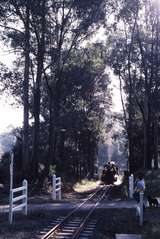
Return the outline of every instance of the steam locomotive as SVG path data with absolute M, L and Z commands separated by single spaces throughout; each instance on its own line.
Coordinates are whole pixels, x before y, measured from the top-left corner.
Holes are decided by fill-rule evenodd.
M 103 170 L 102 169 L 101 180 L 102 184 L 110 185 L 111 184 L 115 184 L 113 183 L 117 181 L 118 171 L 118 166 L 113 162 L 107 162 L 109 163 L 105 164 Z

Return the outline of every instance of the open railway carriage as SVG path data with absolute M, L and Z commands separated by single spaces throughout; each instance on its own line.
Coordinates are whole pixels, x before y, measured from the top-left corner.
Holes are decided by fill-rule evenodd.
M 104 168 L 101 175 L 101 181 L 102 183 L 108 185 L 113 184 L 115 184 L 113 183 L 117 181 L 118 169 L 117 164 L 116 166 L 114 162 L 108 162 L 105 166 L 104 164 Z

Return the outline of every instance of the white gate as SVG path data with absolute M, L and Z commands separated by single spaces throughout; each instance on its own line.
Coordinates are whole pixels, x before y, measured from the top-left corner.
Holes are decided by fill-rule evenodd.
M 9 206 L 9 221 L 11 225 L 13 221 L 13 212 L 18 211 L 16 210 L 20 209 L 25 213 L 23 214 L 27 215 L 27 197 L 28 185 L 27 180 L 23 180 L 23 185 L 24 186 L 13 189 L 10 189 L 10 193 Z M 22 190 L 22 195 L 18 196 L 16 196 L 14 195 L 18 192 L 21 192 Z M 16 203 L 19 201 L 21 201 L 21 203 Z

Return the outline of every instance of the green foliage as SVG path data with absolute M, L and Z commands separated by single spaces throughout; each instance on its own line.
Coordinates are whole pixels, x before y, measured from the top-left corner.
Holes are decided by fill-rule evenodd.
M 49 168 L 49 176 L 53 176 L 51 175 L 56 174 L 56 165 L 50 165 Z
M 111 96 L 108 86 L 110 82 L 109 78 L 105 71 L 106 67 L 106 51 L 104 46 L 100 43 L 92 44 L 82 47 L 81 43 L 94 33 L 105 20 L 106 15 L 106 1 L 102 0 L 83 1 L 52 1 L 54 2 L 40 0 L 30 1 L 14 0 L 1 7 L 6 11 L 6 17 L 1 22 L 4 26 L 3 40 L 18 52 L 14 67 L 13 72 L 4 73 L 3 84 L 7 86 L 11 94 L 19 99 L 19 103 L 26 107 L 29 112 L 32 122 L 28 130 L 28 139 L 30 160 L 27 162 L 32 172 L 36 166 L 41 178 L 47 176 L 56 169 L 56 173 L 64 173 L 69 176 L 83 177 L 89 174 L 93 174 L 99 140 L 103 137 L 106 111 L 109 111 L 111 103 Z M 25 95 L 26 90 L 24 78 L 28 78 L 29 94 Z M 19 157 L 18 164 L 21 169 L 22 166 L 20 160 L 24 163 L 24 157 Z M 29 40 L 29 46 L 26 47 L 26 31 L 29 31 L 27 39 Z M 44 165 L 44 170 L 38 170 L 38 165 Z M 17 146 L 21 149 L 23 144 Z M 47 5 L 43 8 L 44 1 Z M 27 25 L 27 19 L 29 19 L 29 25 Z M 29 51 L 29 59 L 26 58 Z M 25 77 L 29 72 L 29 78 Z M 16 23 L 20 23 L 19 28 Z M 26 137 L 26 130 L 24 130 L 24 133 Z M 26 59 L 28 60 L 26 67 Z M 50 165 L 54 165 L 50 169 Z M 35 176 L 30 174 L 31 177 Z
M 145 1 L 133 1 L 127 0 L 125 1 L 120 1 L 120 10 L 118 15 L 118 19 L 120 23 L 119 29 L 110 39 L 111 48 L 110 55 L 108 59 L 108 63 L 112 68 L 118 77 L 122 88 L 126 95 L 124 107 L 125 124 L 129 145 L 130 164 L 132 164 L 132 170 L 142 167 L 151 168 L 151 159 L 154 158 L 157 160 L 158 154 L 158 146 L 157 139 L 159 138 L 159 134 L 155 129 L 159 121 L 158 97 L 159 93 L 159 81 L 158 79 L 160 75 L 159 58 L 159 16 L 160 8 L 153 2 L 149 4 Z

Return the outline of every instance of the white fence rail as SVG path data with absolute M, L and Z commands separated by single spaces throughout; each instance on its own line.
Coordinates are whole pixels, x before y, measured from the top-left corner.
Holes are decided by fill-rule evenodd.
M 18 211 L 16 210 L 20 209 L 25 213 L 23 214 L 27 215 L 27 199 L 28 189 L 28 185 L 27 180 L 23 180 L 23 185 L 24 186 L 13 189 L 10 189 L 9 207 L 9 221 L 11 225 L 13 221 L 13 212 Z M 17 196 L 14 194 L 21 192 L 22 192 L 22 195 Z M 22 201 L 19 203 L 18 205 L 18 201 Z
M 56 177 L 55 173 L 52 177 L 52 199 L 56 200 L 57 199 L 61 200 L 62 197 L 61 192 L 61 177 Z

